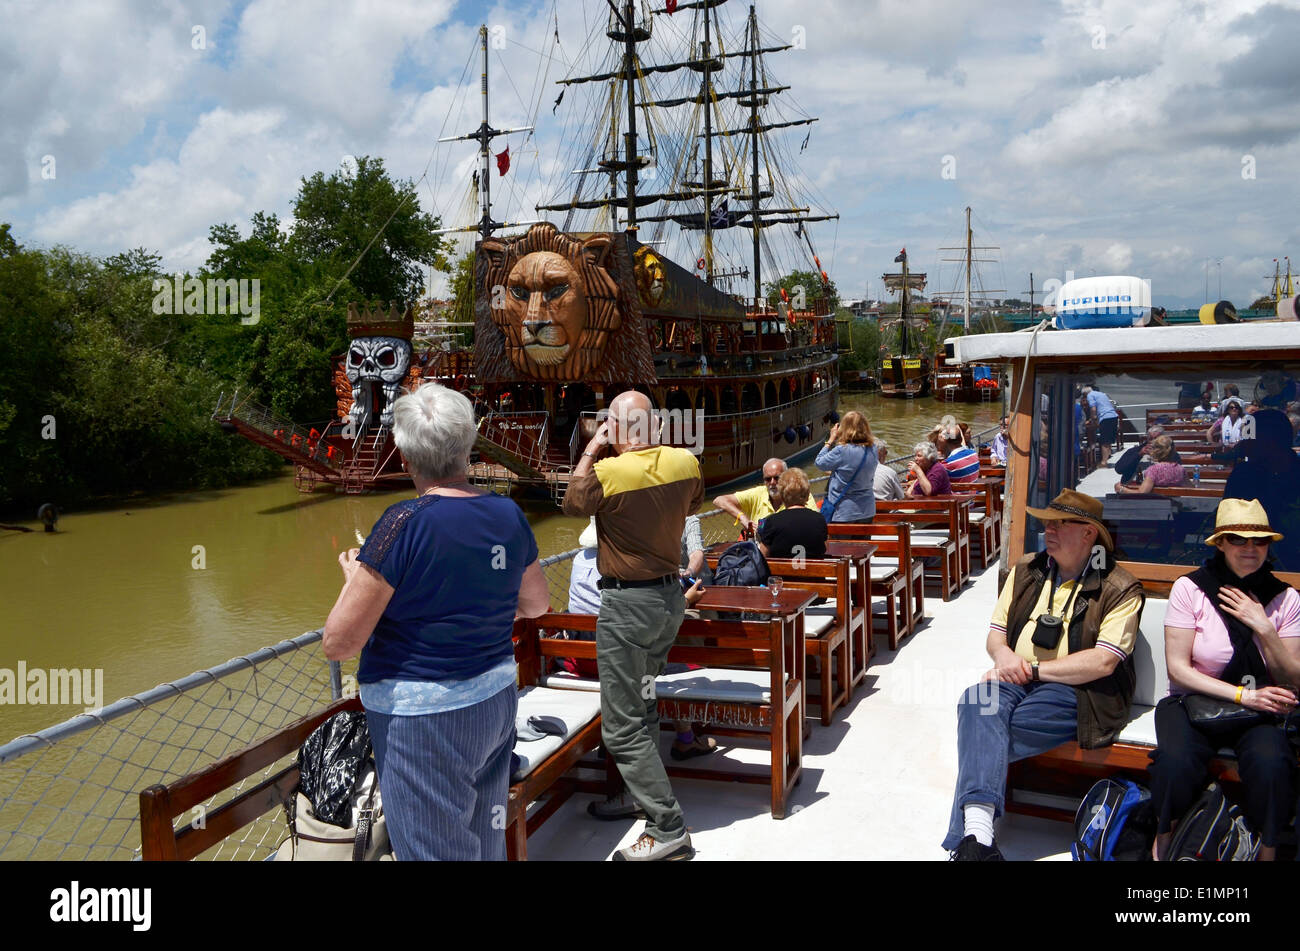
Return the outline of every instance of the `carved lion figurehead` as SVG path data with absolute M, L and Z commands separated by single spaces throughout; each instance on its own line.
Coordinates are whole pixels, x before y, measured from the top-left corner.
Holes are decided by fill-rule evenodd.
M 583 379 L 603 361 L 609 334 L 621 326 L 617 306 L 618 286 L 605 267 L 614 243 L 612 237 L 601 233 L 580 241 L 558 232 L 551 224 L 540 224 L 516 241 L 484 240 L 479 249 L 488 259 L 486 290 L 490 298 L 492 320 L 505 336 L 508 359 L 516 370 L 535 379 L 566 382 Z

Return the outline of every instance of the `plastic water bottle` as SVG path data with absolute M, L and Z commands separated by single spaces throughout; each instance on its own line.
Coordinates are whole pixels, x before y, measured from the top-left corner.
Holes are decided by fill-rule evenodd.
M 1196 464 L 1193 468 L 1193 486 L 1200 487 L 1200 466 Z

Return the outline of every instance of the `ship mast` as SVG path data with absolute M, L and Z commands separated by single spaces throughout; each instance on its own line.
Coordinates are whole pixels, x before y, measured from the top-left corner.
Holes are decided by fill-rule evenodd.
M 480 158 L 478 176 L 478 189 L 480 209 L 479 223 L 471 226 L 440 229 L 435 234 L 477 231 L 482 239 L 487 239 L 496 229 L 538 223 L 534 221 L 520 222 L 497 222 L 492 219 L 490 189 L 490 143 L 493 138 L 503 135 L 534 131 L 532 126 L 510 129 L 492 129 L 489 120 L 489 85 L 488 32 L 486 25 L 480 25 L 479 37 L 482 54 L 481 92 L 482 120 L 478 130 L 463 135 L 439 138 L 439 142 L 475 140 L 479 142 Z
M 971 307 L 971 289 L 974 263 L 996 263 L 995 259 L 990 258 L 986 259 L 974 258 L 973 251 L 1000 251 L 999 246 L 974 246 L 970 206 L 965 206 L 965 242 L 963 247 L 942 247 L 938 250 L 964 251 L 963 257 L 940 259 L 946 262 L 962 263 L 964 271 L 964 295 L 963 328 L 967 333 L 970 329 Z M 985 294 L 1006 293 L 1004 289 L 990 289 L 981 287 Z M 957 295 L 953 292 L 936 295 L 949 299 Z M 1031 293 L 1031 316 L 1032 314 L 1032 291 Z
M 761 285 L 761 239 L 759 207 L 760 196 L 759 191 L 758 134 L 759 124 L 758 120 L 757 61 L 758 33 L 755 6 L 751 3 L 749 11 L 750 57 L 750 71 L 749 96 L 751 136 L 751 212 L 755 310 L 762 298 Z

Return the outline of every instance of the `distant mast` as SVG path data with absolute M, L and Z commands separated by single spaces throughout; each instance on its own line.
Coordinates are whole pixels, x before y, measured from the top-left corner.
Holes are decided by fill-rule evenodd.
M 524 222 L 498 222 L 493 220 L 491 212 L 490 171 L 490 142 L 498 136 L 522 132 L 532 132 L 533 126 L 510 129 L 492 129 L 489 120 L 489 86 L 488 33 L 486 25 L 481 25 L 479 31 L 482 60 L 481 84 L 482 122 L 476 131 L 462 135 L 439 138 L 439 142 L 475 140 L 479 142 L 480 161 L 478 175 L 478 190 L 480 209 L 480 220 L 473 226 L 439 229 L 435 234 L 442 234 L 477 231 L 481 239 L 487 239 L 497 229 L 537 223 L 532 221 Z

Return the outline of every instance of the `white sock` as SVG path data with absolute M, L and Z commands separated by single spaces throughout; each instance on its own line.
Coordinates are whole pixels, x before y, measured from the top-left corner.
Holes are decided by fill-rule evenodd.
M 975 803 L 969 803 L 963 807 L 964 823 L 964 835 L 973 835 L 980 844 L 986 846 L 992 846 L 994 841 L 994 816 L 995 810 L 993 804 Z

